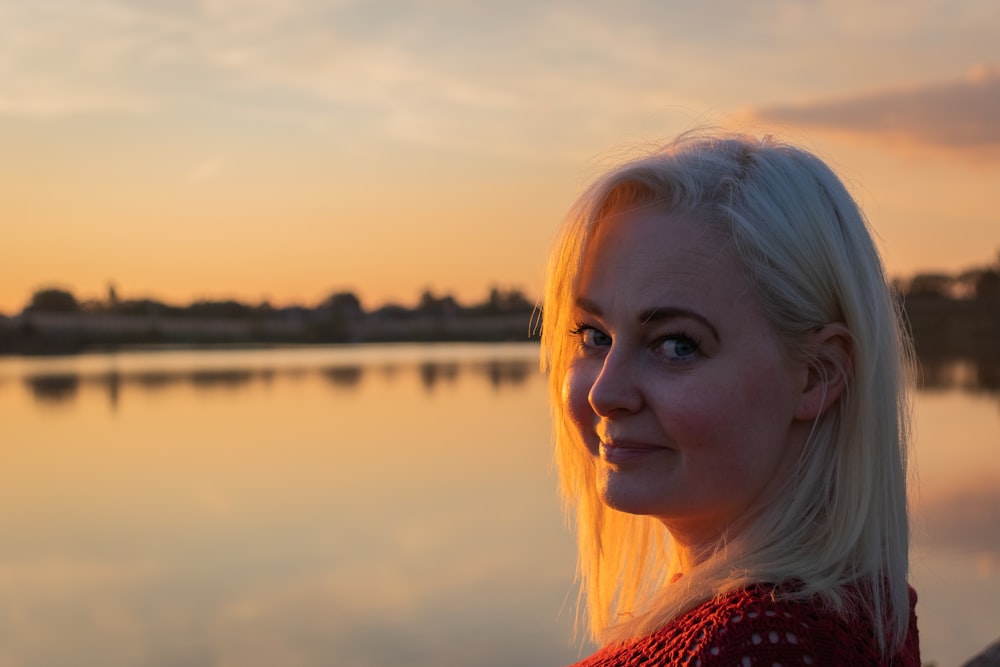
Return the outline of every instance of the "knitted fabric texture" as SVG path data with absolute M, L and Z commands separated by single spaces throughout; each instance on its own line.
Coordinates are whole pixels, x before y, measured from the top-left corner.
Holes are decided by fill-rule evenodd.
M 920 667 L 919 646 L 915 612 L 916 594 L 910 589 L 910 622 L 905 644 L 896 655 L 884 659 L 880 654 L 869 622 L 843 617 L 825 608 L 816 600 L 796 601 L 773 599 L 773 587 L 755 586 L 730 593 L 718 599 L 709 601 L 688 612 L 653 634 L 627 643 L 608 646 L 572 667 L 796 667 L 801 666 L 824 667 Z

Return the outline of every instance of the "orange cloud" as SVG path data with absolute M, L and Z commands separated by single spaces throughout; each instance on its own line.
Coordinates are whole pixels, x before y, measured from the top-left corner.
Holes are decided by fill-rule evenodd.
M 800 105 L 778 105 L 759 109 L 753 112 L 754 120 L 868 135 L 879 135 L 892 141 L 961 151 L 988 152 L 1000 156 L 1000 66 L 979 66 L 960 79 L 913 87 L 873 91 L 844 98 L 819 101 Z

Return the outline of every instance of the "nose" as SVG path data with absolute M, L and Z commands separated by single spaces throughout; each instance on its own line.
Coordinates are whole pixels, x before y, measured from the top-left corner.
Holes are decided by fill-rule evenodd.
M 612 348 L 604 358 L 601 370 L 591 386 L 588 396 L 589 403 L 596 414 L 606 418 L 636 412 L 641 409 L 643 401 L 634 364 L 623 351 Z

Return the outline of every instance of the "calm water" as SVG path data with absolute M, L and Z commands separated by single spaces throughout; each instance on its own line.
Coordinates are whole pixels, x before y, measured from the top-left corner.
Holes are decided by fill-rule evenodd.
M 7 667 L 114 666 L 456 666 L 565 665 L 581 652 L 571 638 L 573 545 L 560 516 L 549 459 L 547 406 L 534 345 L 466 346 L 446 345 L 205 352 L 130 353 L 36 360 L 0 359 L 0 495 L 0 664 Z M 914 563 L 924 658 L 943 667 L 957 665 L 1000 635 L 1000 393 L 979 386 L 970 367 L 951 366 L 935 372 L 936 389 L 919 392 L 916 403 L 918 495 Z

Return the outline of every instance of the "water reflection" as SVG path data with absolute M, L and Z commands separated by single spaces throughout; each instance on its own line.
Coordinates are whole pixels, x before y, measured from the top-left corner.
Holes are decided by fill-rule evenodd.
M 1000 477 L 986 477 L 979 480 L 969 480 L 965 486 L 924 500 L 922 507 L 923 525 L 917 528 L 918 538 L 928 545 L 941 549 L 988 556 L 1000 567 Z
M 69 374 L 55 374 L 26 377 L 25 382 L 36 399 L 42 403 L 58 403 L 70 401 L 76 397 L 81 380 L 80 376 Z
M 444 381 L 454 382 L 457 378 L 459 373 L 459 365 L 453 362 L 424 362 L 419 366 L 421 381 L 424 387 L 428 392 L 432 391 L 439 382 Z
M 956 389 L 972 392 L 985 392 L 991 394 L 1000 394 L 1000 356 L 958 359 L 950 358 L 926 358 L 920 360 L 919 379 L 921 389 L 933 391 L 939 390 Z
M 264 375 L 259 371 L 251 371 L 240 369 L 224 369 L 220 370 L 194 371 L 187 376 L 188 381 L 197 389 L 214 389 L 218 388 L 235 389 L 247 384 Z
M 356 365 L 351 366 L 340 366 L 321 369 L 320 373 L 335 386 L 343 388 L 352 388 L 357 386 L 361 379 L 363 371 L 363 367 Z
M 917 540 L 932 548 L 981 555 L 1000 566 L 1000 533 L 998 521 L 1000 517 L 1000 438 L 992 443 L 996 454 L 997 466 L 980 467 L 977 478 L 964 477 L 959 484 L 951 482 L 943 486 L 932 485 L 920 496 L 914 533 Z M 1000 356 L 983 356 L 975 358 L 924 358 L 919 362 L 919 391 L 929 396 L 959 393 L 963 395 L 993 397 L 1000 396 Z M 960 451 L 953 440 L 968 437 L 954 430 L 948 442 L 933 442 L 934 448 L 926 448 L 936 457 L 948 450 L 961 457 Z
M 48 404 L 70 403 L 77 398 L 81 386 L 97 388 L 106 392 L 112 404 L 117 405 L 120 392 L 136 389 L 148 392 L 155 392 L 171 387 L 187 385 L 201 391 L 221 390 L 234 391 L 246 388 L 256 383 L 269 383 L 278 378 L 301 378 L 315 374 L 339 389 L 358 390 L 362 383 L 365 369 L 360 364 L 308 367 L 217 368 L 198 370 L 177 369 L 124 371 L 36 373 L 23 377 L 24 384 L 38 402 Z M 533 358 L 492 360 L 483 362 L 427 361 L 417 365 L 422 388 L 430 394 L 441 383 L 455 384 L 462 374 L 485 378 L 494 389 L 521 386 L 538 371 L 537 363 Z M 391 380 L 404 366 L 390 363 L 382 366 L 382 376 Z
M 151 371 L 129 374 L 127 378 L 129 384 L 138 386 L 147 391 L 154 391 L 165 388 L 180 381 L 181 377 L 180 374 L 175 373 Z M 115 378 L 116 383 L 120 385 L 123 379 L 122 374 L 116 371 L 109 374 Z
M 185 665 L 412 665 L 416 667 L 497 667 L 514 664 L 567 665 L 576 655 L 569 630 L 570 614 L 558 616 L 573 576 L 570 536 L 563 530 L 548 464 L 547 414 L 535 347 L 514 350 L 381 350 L 360 361 L 326 351 L 296 354 L 137 357 L 133 355 L 43 362 L 0 361 L 0 400 L 0 444 L 5 461 L 0 476 L 0 596 L 17 615 L 0 613 L 4 667 L 54 667 L 71 663 L 143 667 Z M 105 398 L 116 395 L 120 407 L 108 412 Z
M 112 403 L 117 403 L 119 392 L 124 389 L 139 389 L 153 391 L 176 385 L 190 385 L 200 390 L 236 390 L 258 382 L 268 383 L 279 377 L 298 378 L 317 373 L 338 389 L 359 389 L 366 368 L 355 363 L 309 368 L 297 367 L 219 368 L 192 370 L 175 369 L 143 370 L 124 372 L 113 369 L 98 373 L 74 372 L 37 373 L 25 376 L 23 380 L 33 396 L 41 403 L 54 404 L 70 402 L 76 398 L 82 385 L 101 387 L 108 393 Z M 934 359 L 921 361 L 919 373 L 920 388 L 928 392 L 956 389 L 977 393 L 1000 394 L 1000 359 Z M 466 362 L 433 360 L 420 363 L 418 367 L 422 387 L 430 393 L 441 383 L 455 383 L 463 372 L 485 377 L 493 388 L 522 385 L 527 379 L 537 373 L 537 364 L 532 358 Z M 391 379 L 404 367 L 397 363 L 388 363 L 381 366 L 381 376 Z
M 538 366 L 535 362 L 517 361 L 507 361 L 493 360 L 485 364 L 475 365 L 474 369 L 478 372 L 486 374 L 494 388 L 498 389 L 506 385 L 517 386 L 524 384 L 531 375 L 538 372 Z
M 50 360 L 0 359 L 0 548 L 0 597 L 17 615 L 0 613 L 3 666 L 48 667 L 80 663 L 122 666 L 325 664 L 490 667 L 517 664 L 563 666 L 579 655 L 571 640 L 573 545 L 560 517 L 551 467 L 545 382 L 537 367 L 537 347 L 408 347 L 111 355 Z M 1000 435 L 998 369 L 992 361 L 926 362 L 915 404 L 921 492 L 914 497 L 914 560 L 925 661 L 957 665 L 995 638 L 1000 587 Z

